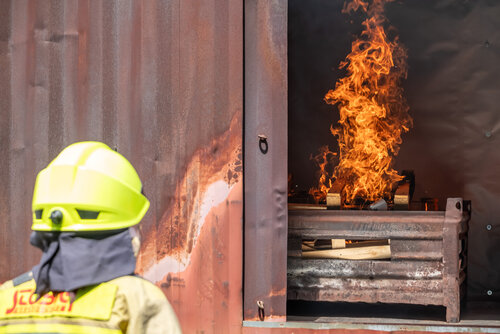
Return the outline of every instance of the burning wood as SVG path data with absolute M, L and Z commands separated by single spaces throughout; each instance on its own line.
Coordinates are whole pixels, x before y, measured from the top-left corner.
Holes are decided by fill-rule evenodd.
M 340 209 L 342 205 L 342 197 L 341 195 L 342 191 L 342 187 L 339 182 L 334 182 L 333 184 L 328 191 L 328 192 L 326 196 L 326 203 L 328 208 L 333 209 Z
M 352 43 L 352 50 L 340 67 L 346 69 L 348 75 L 337 82 L 334 90 L 330 90 L 324 98 L 328 104 L 337 105 L 340 115 L 339 126 L 331 128 L 332 134 L 338 138 L 339 151 L 338 162 L 332 174 L 326 168 L 336 155 L 325 146 L 317 158 L 321 173 L 318 187 L 311 190 L 317 201 L 324 200 L 334 181 L 343 183 L 342 196 L 343 204 L 352 205 L 361 199 L 367 203 L 390 198 L 393 184 L 403 179 L 392 167 L 392 157 L 398 154 L 402 133 L 408 131 L 412 124 L 412 120 L 408 113 L 408 107 L 402 95 L 403 91 L 399 84 L 407 76 L 406 51 L 399 41 L 398 37 L 389 38 L 384 27 L 386 20 L 384 13 L 384 4 L 393 0 L 352 0 L 345 3 L 343 13 L 361 11 L 369 16 L 363 23 L 364 29 L 359 39 Z
M 333 182 L 326 196 L 326 207 L 323 205 L 316 205 L 306 204 L 302 205 L 298 204 L 290 204 L 288 208 L 299 209 L 313 208 L 318 209 L 348 209 L 352 208 L 361 209 L 366 208 L 377 211 L 382 211 L 390 209 L 399 210 L 409 210 L 409 207 L 413 193 L 414 183 L 414 175 L 412 171 L 403 171 L 405 174 L 405 178 L 401 181 L 393 185 L 394 191 L 394 196 L 389 196 L 390 200 L 380 199 L 365 207 L 366 202 L 361 199 L 352 204 L 346 204 L 345 198 L 341 196 L 344 194 L 342 185 L 337 181 Z

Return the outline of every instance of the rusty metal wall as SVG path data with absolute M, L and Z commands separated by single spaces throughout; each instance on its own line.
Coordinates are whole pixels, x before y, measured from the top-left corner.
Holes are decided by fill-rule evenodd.
M 175 309 L 185 332 L 229 333 L 241 327 L 242 301 L 242 212 L 243 26 L 243 2 L 230 0 L 114 1 L 83 0 L 47 1 L 12 0 L 0 2 L 0 183 L 0 282 L 30 269 L 40 256 L 29 243 L 31 197 L 36 174 L 66 145 L 79 140 L 100 140 L 117 149 L 133 163 L 142 178 L 151 207 L 142 224 L 143 248 L 139 260 L 139 272 L 160 285 Z
M 245 0 L 245 273 L 244 296 L 244 320 L 261 319 L 273 321 L 282 321 L 286 315 L 286 275 L 287 207 L 287 85 L 287 1 Z M 260 314 L 257 302 L 263 302 L 263 309 Z

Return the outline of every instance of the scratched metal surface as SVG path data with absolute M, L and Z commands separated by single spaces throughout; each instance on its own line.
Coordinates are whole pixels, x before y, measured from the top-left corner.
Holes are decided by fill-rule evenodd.
M 287 57 L 287 1 L 245 0 L 245 257 L 244 320 L 259 319 L 258 301 L 264 302 L 264 314 L 259 315 L 266 320 L 274 321 L 284 319 L 286 314 L 286 249 L 287 227 L 287 176 L 286 172 L 287 150 Z M 266 143 L 259 143 L 259 135 L 267 136 Z
M 93 1 L 89 0 L 57 1 L 12 0 L 0 2 L 0 153 L 0 281 L 4 281 L 30 269 L 38 260 L 39 254 L 29 243 L 31 197 L 36 174 L 66 145 L 79 140 L 100 140 L 117 149 L 133 163 L 142 179 L 152 206 L 141 225 L 143 246 L 138 269 L 140 273 L 156 282 L 165 292 L 178 315 L 184 332 L 229 333 L 241 328 L 242 300 L 242 225 L 243 15 L 242 2 L 229 0 L 173 1 Z

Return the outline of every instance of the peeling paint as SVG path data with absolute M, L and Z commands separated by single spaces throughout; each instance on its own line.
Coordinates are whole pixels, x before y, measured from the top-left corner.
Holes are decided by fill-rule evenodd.
M 225 201 L 234 185 L 242 180 L 241 161 L 242 157 L 241 138 L 241 121 L 239 115 L 232 120 L 229 130 L 214 139 L 205 147 L 197 151 L 191 159 L 183 176 L 178 183 L 173 197 L 173 201 L 161 217 L 157 229 L 153 229 L 144 237 L 139 264 L 139 272 L 144 275 L 156 281 L 162 278 L 162 273 L 183 271 L 189 262 L 189 258 L 210 209 Z M 231 178 L 226 177 L 230 174 Z
M 235 223 L 236 219 L 242 215 L 242 181 L 233 186 L 226 200 L 211 208 L 200 230 L 196 244 L 190 256 L 190 262 L 182 272 L 170 273 L 158 283 L 173 305 L 180 319 L 183 330 L 187 333 L 195 333 L 203 330 L 214 333 L 238 333 L 241 329 L 242 299 L 241 289 L 242 251 L 241 245 L 242 237 L 242 226 Z
M 209 186 L 203 197 L 201 208 L 199 214 L 199 220 L 196 224 L 197 228 L 195 235 L 193 237 L 193 248 L 195 247 L 202 227 L 206 221 L 206 218 L 211 209 L 226 201 L 231 191 L 235 185 L 228 185 L 225 181 L 219 180 Z M 144 271 L 142 275 L 146 278 L 154 282 L 157 282 L 165 278 L 165 273 L 178 273 L 183 272 L 190 263 L 191 253 L 183 251 L 175 256 L 170 255 L 166 255 Z

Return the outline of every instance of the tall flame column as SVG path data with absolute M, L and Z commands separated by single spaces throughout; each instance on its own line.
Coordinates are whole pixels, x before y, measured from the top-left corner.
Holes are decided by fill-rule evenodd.
M 344 185 L 343 194 L 346 204 L 352 203 L 357 199 L 372 201 L 389 197 L 393 184 L 403 178 L 392 167 L 392 157 L 398 154 L 402 133 L 408 131 L 412 124 L 412 120 L 408 113 L 408 107 L 403 96 L 403 91 L 399 84 L 407 76 L 406 49 L 400 44 L 397 36 L 390 40 L 384 28 L 386 20 L 384 13 L 384 4 L 392 0 L 375 0 L 371 3 L 361 0 L 352 0 L 344 5 L 343 14 L 358 11 L 365 13 L 369 16 L 363 23 L 364 29 L 358 39 L 352 43 L 352 51 L 339 66 L 346 69 L 347 75 L 336 83 L 335 89 L 328 92 L 324 98 L 327 103 L 338 106 L 340 117 L 338 126 L 330 128 L 332 133 L 338 138 L 339 150 L 339 162 L 334 171 L 334 179 Z

